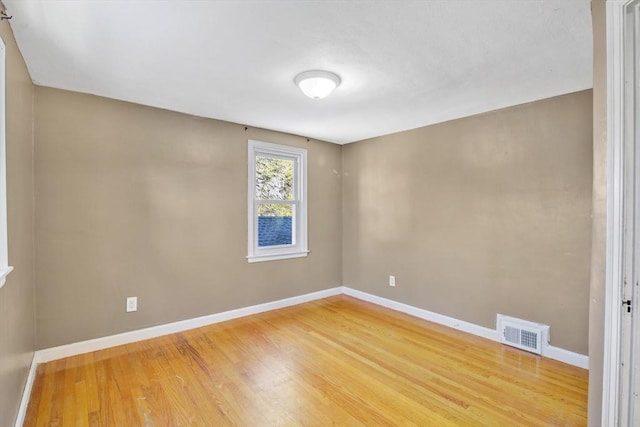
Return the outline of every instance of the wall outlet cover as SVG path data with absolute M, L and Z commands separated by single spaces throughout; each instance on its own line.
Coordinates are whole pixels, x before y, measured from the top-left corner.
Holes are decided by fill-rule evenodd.
M 137 297 L 127 297 L 126 302 L 126 312 L 132 312 L 137 311 Z

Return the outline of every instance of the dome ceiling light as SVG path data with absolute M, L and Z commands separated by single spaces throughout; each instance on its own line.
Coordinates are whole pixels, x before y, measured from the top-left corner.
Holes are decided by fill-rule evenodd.
M 321 99 L 327 97 L 334 89 L 340 85 L 341 81 L 340 77 L 334 73 L 322 70 L 312 70 L 299 73 L 294 80 L 295 83 L 306 96 L 313 99 Z

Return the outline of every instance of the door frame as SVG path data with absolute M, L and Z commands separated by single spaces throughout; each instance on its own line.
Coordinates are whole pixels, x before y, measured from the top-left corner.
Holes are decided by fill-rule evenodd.
M 626 70 L 625 61 L 634 60 L 637 50 L 633 45 L 633 37 L 629 40 L 629 35 L 633 36 L 633 28 L 628 28 L 627 21 L 629 11 L 640 3 L 640 0 L 608 0 L 606 4 L 607 68 L 607 203 L 605 304 L 603 380 L 602 426 L 618 426 L 622 412 L 630 408 L 621 408 L 621 389 L 620 364 L 622 360 L 623 314 L 622 305 L 625 275 L 625 259 L 627 255 L 629 239 L 634 239 L 632 223 L 637 212 L 627 216 L 630 203 L 634 203 L 637 188 L 634 176 L 627 168 L 631 167 L 634 172 L 640 169 L 627 151 L 626 146 L 633 143 L 636 125 L 634 120 L 635 100 L 633 93 L 633 86 L 638 83 L 636 76 Z M 634 21 L 639 17 L 632 13 Z M 629 79 L 630 84 L 625 84 L 625 79 Z M 628 97 L 631 89 L 632 96 Z M 633 24 L 640 25 L 640 21 Z

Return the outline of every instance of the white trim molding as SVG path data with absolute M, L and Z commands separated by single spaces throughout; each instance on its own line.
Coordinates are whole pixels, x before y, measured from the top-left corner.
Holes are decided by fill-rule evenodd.
M 426 310 L 385 298 L 347 287 L 343 287 L 344 294 L 411 315 L 426 320 L 497 342 L 500 342 L 500 337 L 497 329 L 492 329 Z M 543 346 L 542 352 L 542 356 L 585 369 L 588 369 L 588 356 L 557 347 L 552 346 L 547 344 Z
M 37 365 L 59 359 L 140 341 L 187 330 L 255 314 L 296 305 L 344 293 L 341 286 L 279 300 L 218 313 L 133 331 L 60 346 L 36 351 L 33 357 L 16 420 L 15 427 L 22 427 L 24 422 L 33 384 L 35 380 Z
M 270 302 L 152 327 L 46 349 L 36 351 L 34 355 L 22 398 L 17 420 L 15 426 L 22 427 L 35 376 L 37 365 L 59 359 L 162 336 L 264 312 L 292 306 L 337 295 L 343 294 L 455 329 L 475 335 L 496 342 L 500 341 L 498 331 L 492 329 L 443 315 L 344 286 L 340 286 L 328 289 Z M 551 346 L 546 346 L 543 350 L 543 356 L 586 369 L 588 368 L 588 357 L 577 353 Z
M 625 132 L 627 128 L 625 117 L 625 79 L 627 78 L 625 68 L 625 32 L 627 8 L 637 0 L 608 0 L 606 5 L 607 95 L 607 203 L 605 299 L 602 416 L 602 426 L 615 426 L 619 424 L 621 340 L 621 304 L 623 291 L 625 226 L 625 194 L 626 188 L 625 165 Z
M 308 253 L 307 206 L 307 149 L 252 140 L 248 140 L 248 242 L 248 252 L 247 261 L 251 263 L 284 259 L 306 257 Z M 293 164 L 293 186 L 290 200 L 268 200 L 258 197 L 256 180 L 258 160 L 259 157 L 275 160 L 284 160 Z M 259 207 L 271 204 L 280 205 L 288 205 L 292 211 L 291 226 L 291 243 L 271 246 L 259 246 Z
M 44 363 L 62 358 L 94 351 L 162 336 L 243 317 L 264 312 L 296 305 L 340 294 L 342 293 L 342 287 L 335 287 L 329 289 L 256 305 L 246 307 L 161 325 L 118 334 L 70 344 L 36 351 L 35 359 L 37 363 Z
M 496 330 L 484 327 L 443 315 L 385 298 L 347 287 L 343 287 L 344 294 L 410 315 L 442 325 L 494 341 L 500 341 Z
M 6 282 L 6 276 L 14 269 L 8 263 L 8 249 L 7 204 L 7 189 L 6 148 L 6 110 L 5 93 L 6 63 L 5 61 L 6 55 L 4 43 L 0 37 L 0 289 Z
M 542 356 L 552 359 L 587 370 L 589 369 L 589 359 L 587 355 L 585 355 L 567 350 L 559 347 L 551 346 L 553 345 L 547 345 L 543 347 L 543 351 Z
M 26 415 L 28 404 L 35 379 L 36 375 L 37 367 L 36 357 L 35 352 L 30 366 L 25 384 L 17 416 L 15 423 L 15 427 L 23 427 Z
M 501 342 L 497 330 L 481 326 L 468 322 L 354 289 L 349 287 L 340 286 L 324 290 L 275 301 L 161 325 L 94 339 L 36 351 L 34 358 L 36 364 L 43 363 L 63 358 L 166 335 L 255 314 L 300 304 L 336 295 L 343 294 L 458 330 L 472 334 L 496 342 Z M 543 350 L 543 356 L 586 369 L 588 368 L 588 357 L 577 353 L 553 346 L 547 345 Z
M 0 267 L 0 288 L 5 284 L 6 280 L 6 278 L 8 275 L 13 269 L 13 267 L 11 266 L 8 266 L 4 267 Z

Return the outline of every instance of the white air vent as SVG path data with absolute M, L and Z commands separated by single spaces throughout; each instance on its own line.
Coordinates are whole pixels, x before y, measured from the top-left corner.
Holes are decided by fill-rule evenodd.
M 497 328 L 502 343 L 528 351 L 538 354 L 542 354 L 543 347 L 549 343 L 549 326 L 499 314 L 497 316 Z

